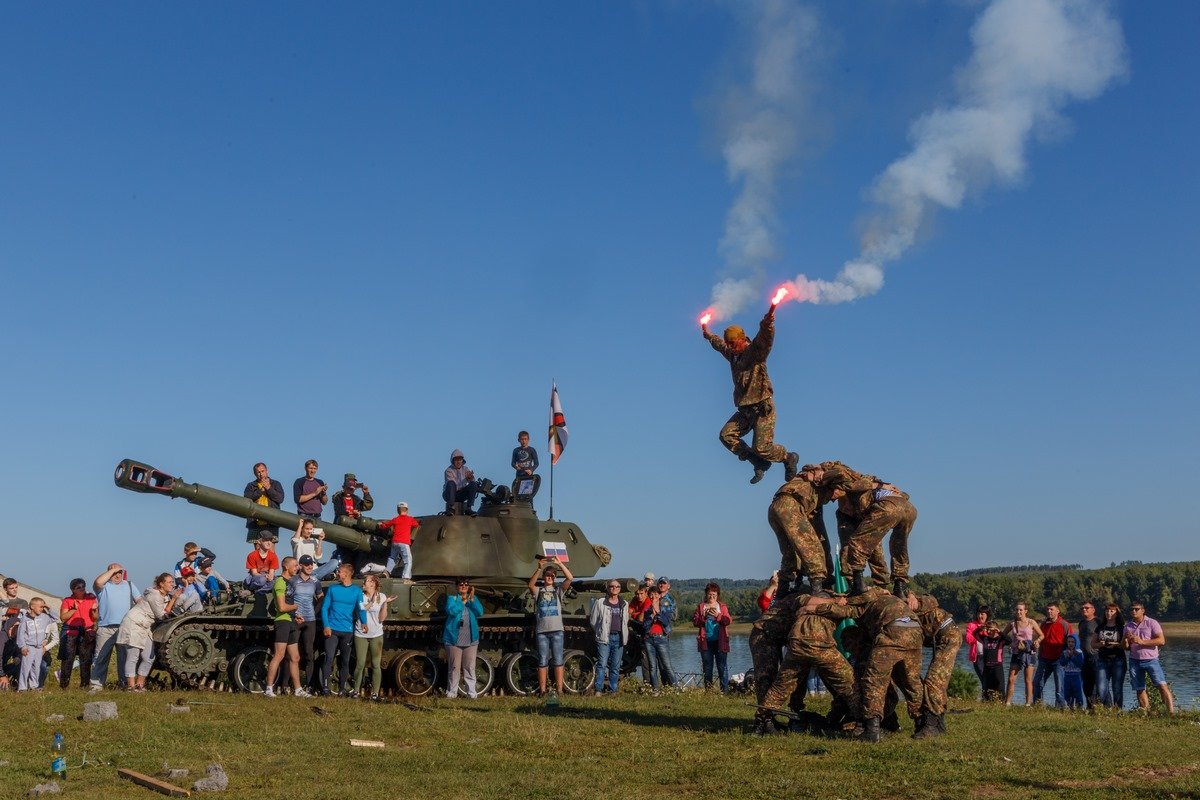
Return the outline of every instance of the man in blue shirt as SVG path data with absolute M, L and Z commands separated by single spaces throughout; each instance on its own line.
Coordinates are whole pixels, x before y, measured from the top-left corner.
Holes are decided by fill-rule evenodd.
M 125 687 L 127 677 L 123 673 L 124 667 L 123 646 L 116 646 L 116 637 L 121 621 L 132 606 L 143 599 L 141 593 L 129 579 L 122 565 L 114 562 L 92 582 L 98 601 L 98 614 L 95 656 L 91 668 L 89 693 L 101 692 L 106 681 L 109 661 L 115 646 L 117 650 L 118 685 Z

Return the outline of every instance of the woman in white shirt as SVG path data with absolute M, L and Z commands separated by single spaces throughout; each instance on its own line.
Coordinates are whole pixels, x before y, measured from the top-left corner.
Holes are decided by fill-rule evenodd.
M 355 665 L 353 692 L 355 696 L 359 695 L 362 685 L 365 670 L 369 658 L 372 672 L 372 699 L 378 702 L 382 676 L 381 660 L 383 636 L 383 622 L 386 618 L 388 602 L 395 599 L 385 596 L 380 590 L 379 579 L 374 575 L 370 575 L 365 578 L 363 585 L 363 598 L 358 607 L 358 618 L 355 628 Z

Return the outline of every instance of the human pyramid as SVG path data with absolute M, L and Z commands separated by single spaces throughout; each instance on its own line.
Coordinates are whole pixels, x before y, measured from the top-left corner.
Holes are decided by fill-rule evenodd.
M 764 613 L 753 627 L 750 638 L 758 706 L 755 734 L 777 733 L 779 716 L 790 717 L 789 730 L 809 732 L 839 731 L 878 743 L 881 729 L 900 730 L 893 683 L 903 695 L 918 738 L 930 738 L 945 733 L 946 691 L 963 634 L 933 596 L 909 592 L 908 539 L 918 514 L 908 494 L 893 484 L 833 460 L 799 467 L 799 455 L 774 442 L 776 414 L 766 363 L 773 344 L 776 303 L 772 302 L 752 341 L 740 326 L 730 325 L 721 337 L 709 332 L 706 319 L 701 326 L 704 337 L 731 365 L 736 411 L 720 431 L 720 441 L 732 452 L 755 468 L 750 483 L 759 483 L 773 462 L 785 464 L 784 482 L 771 501 L 767 519 L 778 540 L 781 557 L 780 569 L 759 601 Z M 807 676 L 814 668 L 833 695 L 831 711 L 824 717 L 805 711 Z M 839 548 L 839 576 L 831 583 L 832 556 L 822 508 L 835 500 Z M 933 659 L 924 678 L 920 675 L 922 646 L 933 647 Z M 881 543 L 889 532 L 890 570 Z M 748 446 L 741 438 L 752 431 L 752 443 Z M 863 575 L 870 566 L 871 586 Z M 841 624 L 841 648 L 835 636 Z

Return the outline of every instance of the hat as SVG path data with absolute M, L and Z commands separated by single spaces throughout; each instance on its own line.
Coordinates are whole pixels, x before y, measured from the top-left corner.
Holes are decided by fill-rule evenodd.
M 258 539 L 261 541 L 274 541 L 275 537 L 270 531 L 264 529 L 260 531 Z
M 357 482 L 357 478 L 355 474 L 349 472 L 344 474 L 344 484 L 352 481 Z
M 397 509 L 404 508 L 408 508 L 408 503 L 404 501 L 400 501 L 397 505 Z
M 731 325 L 725 329 L 723 336 L 724 340 L 728 343 L 732 343 L 734 341 L 746 339 L 746 335 L 743 328 L 737 325 Z
M 180 568 L 180 577 L 183 578 L 192 577 L 195 575 L 195 571 L 191 568 L 185 566 Z
M 670 580 L 669 578 L 665 576 L 661 576 L 660 578 L 659 576 L 657 583 L 660 584 L 666 583 L 670 584 Z
M 201 559 L 196 562 L 196 568 L 201 571 L 212 567 L 216 557 L 207 557 Z
M 316 562 L 313 556 L 307 554 L 300 557 L 298 561 L 299 565 L 314 565 Z
M 642 578 L 645 580 L 654 580 L 655 576 L 653 572 L 647 571 Z
M 456 449 L 452 451 L 450 459 L 452 463 L 455 458 L 461 458 L 466 462 L 465 457 L 463 453 L 460 449 Z

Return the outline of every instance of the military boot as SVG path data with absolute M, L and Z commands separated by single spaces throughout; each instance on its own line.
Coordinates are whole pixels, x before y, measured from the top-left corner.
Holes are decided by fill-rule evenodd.
M 864 741 L 872 743 L 880 743 L 880 719 L 872 717 L 864 722 L 863 731 L 861 738 Z
M 922 733 L 932 716 L 931 714 L 923 713 L 915 719 L 915 729 L 912 738 L 927 738 Z
M 824 587 L 824 578 L 815 578 L 809 577 L 809 592 L 811 596 L 826 598 L 831 597 Z
M 925 739 L 938 737 L 944 733 L 944 728 L 943 715 L 936 715 L 928 713 L 923 716 L 924 724 L 912 738 Z
M 758 736 L 771 736 L 777 734 L 778 730 L 775 724 L 774 717 L 772 714 L 760 712 L 756 715 L 756 725 L 751 735 Z
M 898 578 L 894 580 L 893 589 L 893 594 L 898 598 L 903 600 L 907 598 L 908 588 L 907 581 Z
M 748 459 L 752 462 L 754 469 L 754 474 L 750 481 L 751 484 L 755 484 L 762 480 L 766 472 L 771 467 L 771 462 L 766 461 L 756 455 Z
M 882 730 L 890 732 L 897 732 L 901 730 L 901 725 L 897 714 L 894 710 L 889 713 L 886 713 L 880 724 Z
M 793 480 L 796 476 L 798 471 L 799 457 L 797 453 L 793 452 L 788 452 L 784 462 L 785 468 L 785 482 Z
M 852 595 L 860 595 L 866 592 L 866 588 L 863 571 L 861 570 L 857 570 L 852 573 L 850 593 Z

